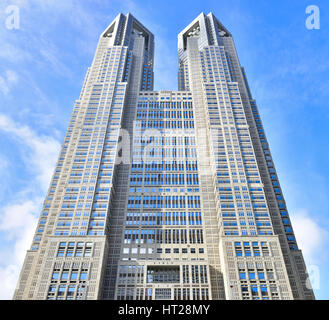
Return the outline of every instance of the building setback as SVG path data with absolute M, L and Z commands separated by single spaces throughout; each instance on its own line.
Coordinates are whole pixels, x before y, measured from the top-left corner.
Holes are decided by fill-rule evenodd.
M 302 254 L 297 245 L 256 103 L 251 94 L 244 69 L 240 65 L 232 36 L 213 14 L 201 14 L 178 35 L 179 72 L 179 91 L 153 91 L 154 35 L 130 14 L 119 14 L 101 36 L 92 65 L 88 70 L 80 96 L 76 101 L 31 247 L 26 256 L 13 299 L 64 300 L 119 299 L 123 300 L 190 299 L 196 300 L 289 299 L 314 299 Z

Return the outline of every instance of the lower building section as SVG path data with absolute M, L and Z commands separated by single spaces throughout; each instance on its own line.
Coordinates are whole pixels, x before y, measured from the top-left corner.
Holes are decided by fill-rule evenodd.
M 272 236 L 268 237 L 233 237 L 220 239 L 220 253 L 223 270 L 226 299 L 231 300 L 282 300 L 293 299 L 292 293 L 286 268 L 285 266 L 279 241 L 277 236 Z
M 22 280 L 15 293 L 15 299 L 54 300 L 95 300 L 99 298 L 99 285 L 101 281 L 101 273 L 103 262 L 103 256 L 105 251 L 106 237 L 66 237 L 68 238 L 51 237 L 47 243 L 46 254 L 43 259 L 39 259 L 38 263 L 40 266 L 40 272 L 36 272 L 30 277 L 30 281 L 28 285 L 24 286 Z M 37 254 L 34 258 L 34 265 L 38 257 Z
M 210 284 L 208 279 L 209 270 L 207 265 L 203 264 L 183 262 L 149 262 L 133 264 L 126 263 L 119 265 L 118 282 L 116 293 L 116 299 L 121 300 L 206 300 L 211 299 L 211 295 Z
M 227 300 L 282 300 L 293 299 L 288 276 L 281 251 L 280 244 L 277 236 L 268 236 L 264 237 L 224 237 L 220 239 L 219 248 L 220 263 L 222 268 L 221 273 L 224 284 L 213 284 L 210 277 L 211 267 L 208 262 L 202 245 L 170 246 L 145 247 L 141 244 L 133 248 L 123 248 L 122 258 L 117 262 L 118 266 L 115 278 L 114 295 L 114 300 L 212 300 L 212 285 L 221 286 Z M 18 288 L 16 294 L 17 299 L 27 297 L 32 288 L 36 293 L 32 298 L 40 300 L 92 300 L 102 298 L 102 289 L 99 284 L 103 282 L 101 278 L 105 267 L 103 254 L 108 250 L 106 237 L 83 239 L 64 238 L 60 239 L 54 237 L 48 242 L 47 254 L 44 258 L 42 264 L 42 271 L 39 275 L 38 287 L 33 289 L 33 285 Z M 134 254 L 143 255 L 149 258 L 136 259 L 132 258 L 128 260 L 125 255 L 132 257 Z

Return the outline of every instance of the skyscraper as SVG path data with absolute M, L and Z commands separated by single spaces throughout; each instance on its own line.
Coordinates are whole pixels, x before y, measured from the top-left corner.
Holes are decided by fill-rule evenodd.
M 240 65 L 231 33 L 211 14 L 202 13 L 178 35 L 179 73 L 179 91 L 153 91 L 154 35 L 130 14 L 119 14 L 101 36 L 93 62 L 87 73 L 79 99 L 75 103 L 72 115 L 37 227 L 31 248 L 26 255 L 14 299 L 134 299 L 138 300 L 165 299 L 232 299 L 314 299 L 302 254 L 298 248 L 255 100 L 251 95 L 244 70 Z

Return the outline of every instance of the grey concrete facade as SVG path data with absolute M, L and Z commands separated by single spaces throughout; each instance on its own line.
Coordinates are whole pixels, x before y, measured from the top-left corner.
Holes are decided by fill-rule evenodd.
M 239 62 L 232 36 L 213 14 L 206 15 L 202 13 L 178 35 L 179 72 L 178 91 L 153 91 L 154 35 L 130 14 L 120 14 L 101 35 L 93 63 L 88 70 L 80 96 L 76 102 L 31 248 L 27 253 L 15 294 L 13 299 L 84 300 L 107 299 L 136 300 L 171 300 L 314 299 L 313 290 L 307 286 L 307 272 L 302 254 L 298 248 L 256 104 L 250 92 L 245 73 Z

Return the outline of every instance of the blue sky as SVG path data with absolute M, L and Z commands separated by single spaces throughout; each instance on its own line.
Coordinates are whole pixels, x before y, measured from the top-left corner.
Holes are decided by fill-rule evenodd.
M 329 256 L 328 249 L 329 221 L 328 217 L 329 201 L 328 141 L 329 135 L 329 2 L 324 0 L 261 1 L 257 0 L 185 1 L 75 0 L 2 0 L 0 4 L 0 224 L 0 299 L 11 299 L 25 253 L 29 246 L 70 116 L 74 101 L 78 97 L 87 67 L 91 64 L 99 36 L 119 12 L 130 12 L 155 34 L 155 89 L 177 90 L 177 34 L 201 12 L 212 12 L 233 33 L 241 63 L 245 67 L 253 96 L 257 101 L 298 241 L 310 270 L 319 271 L 320 281 L 315 283 L 315 294 L 318 299 L 329 299 Z M 316 5 L 320 8 L 321 30 L 309 30 L 305 27 L 306 15 L 305 10 L 308 5 Z M 19 30 L 10 30 L 5 26 L 8 15 L 4 12 L 9 5 L 17 5 L 20 13 Z

